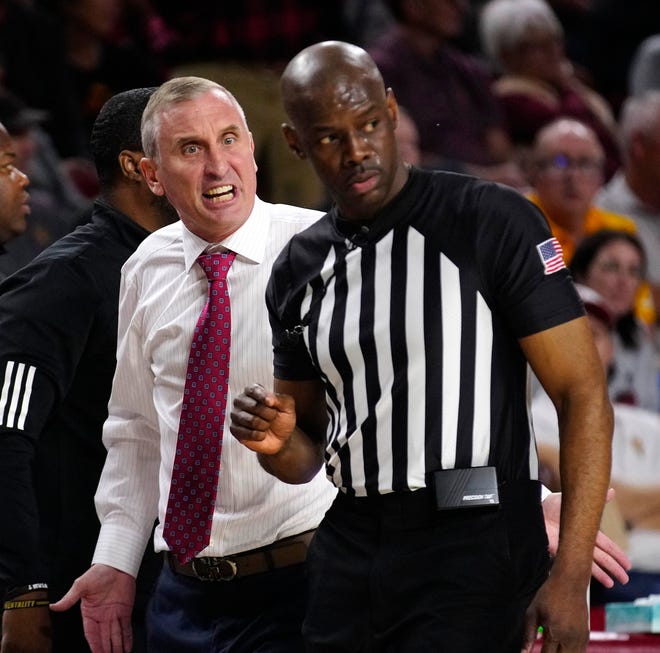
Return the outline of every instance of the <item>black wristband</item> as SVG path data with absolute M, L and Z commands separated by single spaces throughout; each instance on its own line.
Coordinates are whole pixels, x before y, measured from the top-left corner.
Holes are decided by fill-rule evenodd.
M 48 584 L 44 582 L 39 583 L 35 583 L 19 586 L 12 587 L 8 589 L 5 595 L 5 601 L 10 600 L 18 596 L 29 593 L 35 591 L 48 591 Z

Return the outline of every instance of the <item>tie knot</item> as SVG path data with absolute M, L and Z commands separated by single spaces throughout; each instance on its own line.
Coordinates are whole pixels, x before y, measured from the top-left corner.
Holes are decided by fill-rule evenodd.
M 209 281 L 216 281 L 225 279 L 232 263 L 235 257 L 235 253 L 231 251 L 224 251 L 208 254 L 203 254 L 198 257 L 197 261 L 204 271 Z

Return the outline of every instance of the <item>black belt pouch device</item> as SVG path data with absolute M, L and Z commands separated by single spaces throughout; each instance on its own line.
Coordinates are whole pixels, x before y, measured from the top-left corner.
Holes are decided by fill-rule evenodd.
M 441 470 L 431 473 L 436 509 L 441 510 L 451 510 L 490 507 L 495 507 L 499 505 L 499 497 L 496 468 L 491 466 L 462 469 L 453 469 Z

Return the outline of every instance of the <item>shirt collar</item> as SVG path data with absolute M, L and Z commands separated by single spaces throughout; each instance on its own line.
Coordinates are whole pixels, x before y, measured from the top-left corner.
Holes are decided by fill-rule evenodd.
M 185 267 L 186 271 L 190 270 L 200 255 L 207 251 L 221 251 L 227 249 L 233 251 L 239 257 L 257 264 L 261 263 L 264 258 L 270 223 L 268 205 L 257 197 L 251 214 L 241 227 L 221 242 L 217 243 L 209 243 L 193 233 L 181 222 Z

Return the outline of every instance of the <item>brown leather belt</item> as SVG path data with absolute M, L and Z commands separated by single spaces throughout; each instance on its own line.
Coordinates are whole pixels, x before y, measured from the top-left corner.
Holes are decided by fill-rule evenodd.
M 165 558 L 170 568 L 176 573 L 196 578 L 203 581 L 230 581 L 234 579 L 243 577 L 293 565 L 303 563 L 306 557 L 308 546 L 316 530 L 311 530 L 301 534 L 281 539 L 267 546 L 223 557 L 198 557 L 183 565 L 169 552 L 165 552 Z

